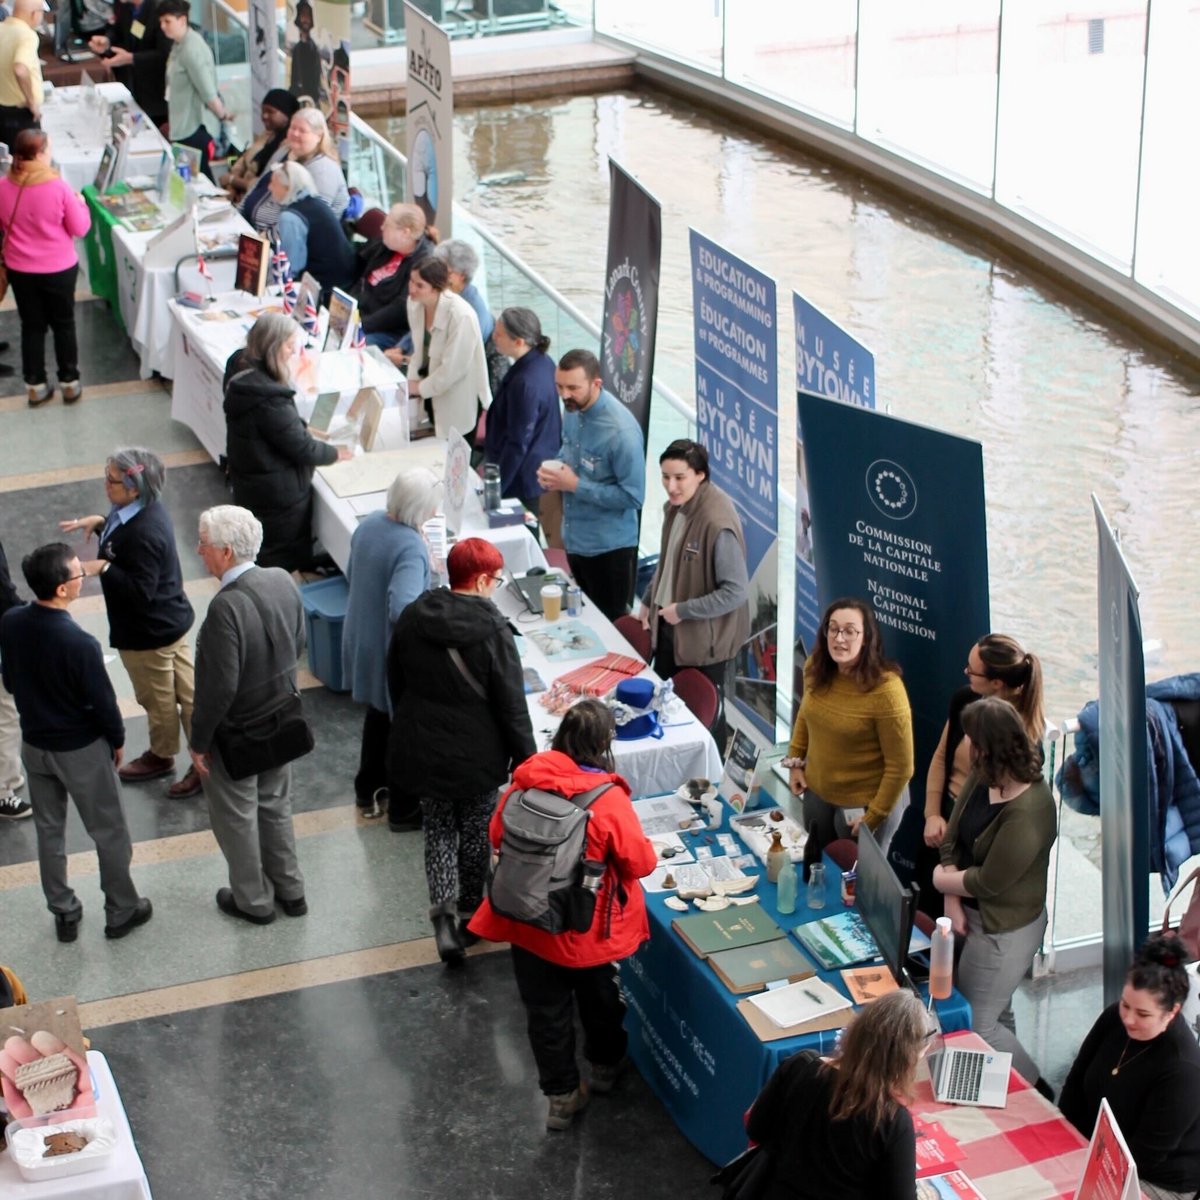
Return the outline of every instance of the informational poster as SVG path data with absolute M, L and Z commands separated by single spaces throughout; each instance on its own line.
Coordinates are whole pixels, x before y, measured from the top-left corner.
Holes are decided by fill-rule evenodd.
M 873 353 L 797 292 L 793 292 L 797 389 L 838 399 L 865 408 L 875 408 L 875 369 Z M 793 665 L 793 702 L 797 709 L 803 694 L 803 671 L 806 656 L 811 653 L 821 614 L 812 550 L 812 514 L 808 494 L 808 474 L 803 439 L 797 415 L 796 541 L 795 550 L 795 655 Z
M 277 86 L 279 73 L 278 50 L 278 33 L 274 0 L 249 0 L 248 8 L 250 81 L 251 85 L 251 120 L 253 132 L 257 135 L 262 132 L 261 108 L 263 99 L 268 91 Z
M 1148 930 L 1149 816 L 1148 748 L 1143 643 L 1137 589 L 1114 533 L 1097 498 L 1093 495 L 1098 544 L 1099 718 L 1099 783 L 1102 818 L 1101 863 L 1104 886 L 1102 892 L 1103 966 L 1105 1004 L 1118 1000 L 1128 965 Z
M 708 450 L 712 481 L 729 494 L 742 520 L 750 582 L 750 637 L 736 656 L 731 722 L 743 718 L 766 745 L 775 743 L 778 630 L 778 495 L 777 313 L 775 281 L 692 229 L 690 235 L 696 375 L 697 440 Z
M 350 96 L 350 24 L 351 8 L 349 0 L 288 0 L 287 44 L 289 64 L 289 89 L 293 95 L 319 108 L 325 117 L 345 171 L 349 161 Z
M 962 668 L 971 645 L 990 628 L 987 544 L 982 449 L 979 443 L 804 391 L 798 393 L 799 420 L 808 456 L 809 498 L 813 514 L 813 553 L 820 609 L 839 597 L 855 597 L 869 604 L 880 627 L 886 656 L 899 662 L 912 709 L 917 787 L 919 791 L 946 718 L 949 699 L 963 681 Z
M 407 50 L 407 199 L 421 207 L 429 224 L 437 225 L 442 241 L 451 236 L 453 101 L 450 42 L 449 35 L 413 5 L 406 2 L 404 6 Z
M 647 444 L 652 389 L 661 251 L 661 208 L 657 200 L 610 158 L 609 163 L 611 191 L 601 355 L 602 377 L 605 388 L 627 406 L 638 421 Z
M 1141 1194 L 1136 1166 L 1107 1099 L 1102 1099 L 1090 1143 L 1085 1167 L 1075 1194 L 1075 1200 L 1137 1200 Z

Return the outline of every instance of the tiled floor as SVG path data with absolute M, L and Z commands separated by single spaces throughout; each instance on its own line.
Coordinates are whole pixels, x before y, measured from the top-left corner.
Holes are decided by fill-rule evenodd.
M 649 1200 L 705 1195 L 709 1165 L 681 1138 L 636 1073 L 625 1078 L 612 1098 L 599 1098 L 568 1136 L 549 1137 L 506 952 L 475 953 L 462 972 L 446 972 L 429 941 L 420 834 L 395 834 L 358 816 L 351 800 L 361 714 L 350 700 L 316 686 L 306 692 L 319 747 L 296 767 L 295 809 L 311 914 L 258 929 L 220 915 L 212 898 L 225 879 L 203 801 L 168 802 L 161 781 L 123 789 L 139 885 L 155 902 L 155 920 L 124 941 L 105 942 L 94 856 L 73 818 L 67 848 L 86 913 L 78 943 L 59 946 L 38 885 L 32 822 L 0 823 L 0 959 L 16 968 L 35 997 L 76 994 L 95 1047 L 109 1055 L 157 1200 L 338 1197 L 638 1197 Z M 165 500 L 175 524 L 187 587 L 201 621 L 212 588 L 194 551 L 196 516 L 224 496 L 223 480 L 187 430 L 170 422 L 167 392 L 137 379 L 136 362 L 104 306 L 92 300 L 79 305 L 85 401 L 70 411 L 57 402 L 34 413 L 18 398 L 0 398 L 0 535 L 17 576 L 22 554 L 56 536 L 58 519 L 102 510 L 104 457 L 120 444 L 147 443 L 172 461 Z M 1019 996 L 1018 1020 L 1047 1075 L 1058 1085 L 1099 1003 L 1095 978 L 1041 981 Z M 145 725 L 117 660 L 109 667 L 128 719 L 130 755 L 146 747 Z M 106 642 L 102 600 L 86 592 L 75 616 Z M 0 339 L 17 340 L 15 314 L 0 311 Z

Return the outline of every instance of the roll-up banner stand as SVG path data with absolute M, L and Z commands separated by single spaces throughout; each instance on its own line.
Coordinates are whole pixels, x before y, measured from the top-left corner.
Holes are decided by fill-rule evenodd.
M 407 199 L 422 208 L 428 224 L 436 226 L 443 241 L 452 235 L 453 93 L 449 35 L 407 0 L 404 5 L 408 70 L 406 127 L 408 164 L 407 177 Z
M 729 715 L 731 723 L 750 732 L 765 745 L 776 741 L 776 668 L 778 645 L 778 506 L 779 458 L 776 285 L 772 279 L 692 229 L 690 235 L 696 368 L 697 439 L 709 452 L 712 481 L 730 495 L 742 521 L 750 582 L 750 637 L 735 659 L 735 683 Z
M 1096 496 L 1092 495 L 1098 541 L 1099 719 L 1099 792 L 1101 800 L 1101 831 L 1103 970 L 1105 1004 L 1119 1000 L 1129 963 L 1145 938 L 1149 925 L 1149 781 L 1143 641 L 1137 589 L 1114 532 Z
M 343 172 L 347 174 L 349 170 L 351 93 L 350 74 L 351 6 L 349 0 L 287 0 L 287 45 L 289 61 L 288 88 L 295 97 L 311 101 L 325 116 L 332 139 L 337 147 Z
M 915 790 L 922 793 L 925 774 L 944 725 L 951 694 L 964 683 L 963 668 L 970 646 L 990 628 L 988 569 L 982 448 L 979 443 L 839 401 L 800 391 L 797 409 L 807 456 L 808 485 L 819 608 L 842 596 L 858 597 L 870 605 L 881 628 L 886 656 L 899 662 L 912 709 L 915 757 Z
M 262 133 L 263 128 L 261 114 L 262 101 L 268 91 L 277 86 L 279 75 L 278 48 L 278 34 L 275 2 L 271 0 L 249 0 L 248 8 L 250 77 L 251 87 L 251 124 L 254 134 Z

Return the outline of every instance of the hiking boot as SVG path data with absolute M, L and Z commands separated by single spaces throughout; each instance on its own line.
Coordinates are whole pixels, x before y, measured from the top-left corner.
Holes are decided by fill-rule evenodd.
M 16 820 L 31 817 L 32 811 L 30 803 L 14 794 L 0 798 L 0 820 Z
M 570 1127 L 576 1113 L 584 1109 L 588 1103 L 589 1095 L 585 1084 L 581 1081 L 574 1091 L 566 1094 L 548 1096 L 549 1103 L 546 1123 L 547 1131 L 563 1131 Z
M 627 1057 L 623 1057 L 618 1063 L 610 1065 L 600 1064 L 592 1064 L 590 1091 L 597 1094 L 607 1094 L 613 1090 L 619 1078 L 628 1067 L 629 1061 Z
M 119 767 L 118 774 L 122 782 L 141 782 L 171 774 L 174 770 L 174 757 L 159 757 L 152 750 L 147 750 L 137 758 Z

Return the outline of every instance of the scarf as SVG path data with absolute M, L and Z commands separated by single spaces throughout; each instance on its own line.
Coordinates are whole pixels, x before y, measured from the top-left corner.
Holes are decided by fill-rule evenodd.
M 9 173 L 9 179 L 16 185 L 32 186 L 59 178 L 59 173 L 51 166 L 32 160 L 14 160 Z

